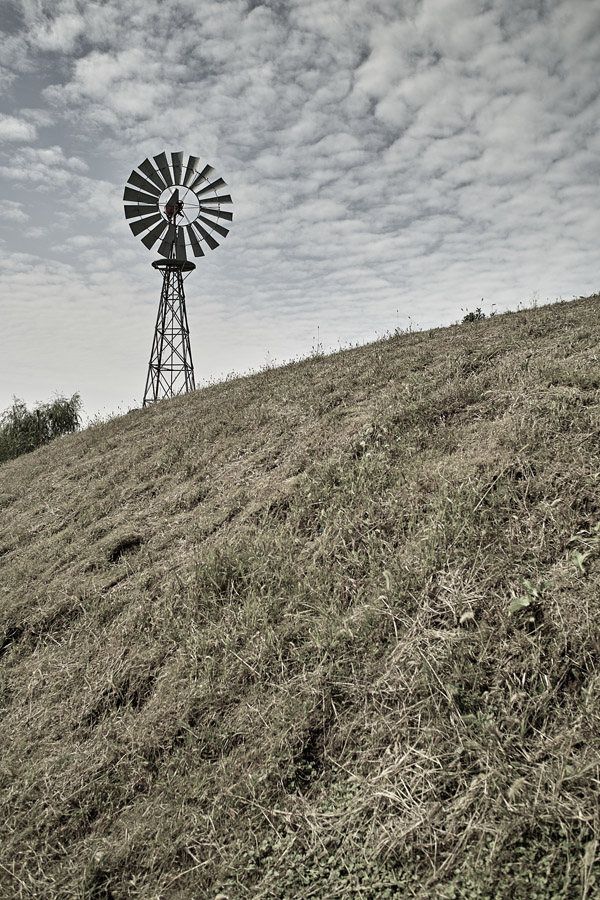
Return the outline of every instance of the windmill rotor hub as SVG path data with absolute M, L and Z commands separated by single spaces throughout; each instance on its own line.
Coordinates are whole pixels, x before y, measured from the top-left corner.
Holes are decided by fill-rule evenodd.
M 162 192 L 158 200 L 158 207 L 159 211 L 165 220 L 169 222 L 176 222 L 185 225 L 190 224 L 197 219 L 200 212 L 200 208 L 199 200 L 193 192 L 184 187 L 178 187 L 174 192 L 172 187 L 171 187 Z

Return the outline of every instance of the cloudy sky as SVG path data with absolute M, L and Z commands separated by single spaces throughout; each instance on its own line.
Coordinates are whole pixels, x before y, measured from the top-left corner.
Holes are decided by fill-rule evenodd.
M 484 311 L 592 293 L 600 288 L 600 4 L 591 0 L 89 0 L 1 0 L 0 30 L 0 411 L 17 395 L 30 403 L 80 391 L 88 415 L 141 405 L 161 282 L 150 262 L 155 258 L 130 231 L 122 211 L 123 186 L 134 166 L 164 150 L 203 156 L 225 179 L 234 201 L 232 230 L 221 246 L 201 260 L 185 284 L 197 383 L 304 355 L 319 343 L 326 349 L 369 340 L 392 329 L 450 324 L 483 302 Z

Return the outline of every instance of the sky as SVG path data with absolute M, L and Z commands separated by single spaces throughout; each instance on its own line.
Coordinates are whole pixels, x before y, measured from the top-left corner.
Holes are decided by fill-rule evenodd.
M 141 406 L 161 286 L 151 262 L 157 257 L 131 233 L 123 213 L 123 188 L 133 168 L 163 151 L 203 156 L 227 182 L 234 216 L 229 236 L 198 262 L 185 284 L 196 384 L 375 339 L 393 330 L 449 325 L 479 306 L 487 313 L 594 293 L 600 289 L 600 3 L 584 0 L 84 0 L 0 0 L 0 411 L 18 397 L 30 404 L 80 392 L 87 416 L 101 416 Z

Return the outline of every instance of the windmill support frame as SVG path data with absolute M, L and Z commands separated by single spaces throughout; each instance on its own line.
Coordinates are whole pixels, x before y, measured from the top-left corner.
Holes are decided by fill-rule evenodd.
M 143 401 L 144 408 L 160 399 L 169 398 L 195 389 L 195 383 L 184 289 L 184 276 L 196 268 L 193 263 L 185 259 L 171 257 L 153 261 L 152 266 L 162 273 L 162 286 Z

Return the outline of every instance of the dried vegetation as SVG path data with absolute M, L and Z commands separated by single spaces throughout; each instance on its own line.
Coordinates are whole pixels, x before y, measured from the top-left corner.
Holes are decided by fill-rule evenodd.
M 600 297 L 594 297 L 428 332 L 396 335 L 375 344 L 230 381 L 58 440 L 0 468 L 1 897 L 57 900 L 134 900 L 350 898 L 589 900 L 598 896 L 600 690 Z

